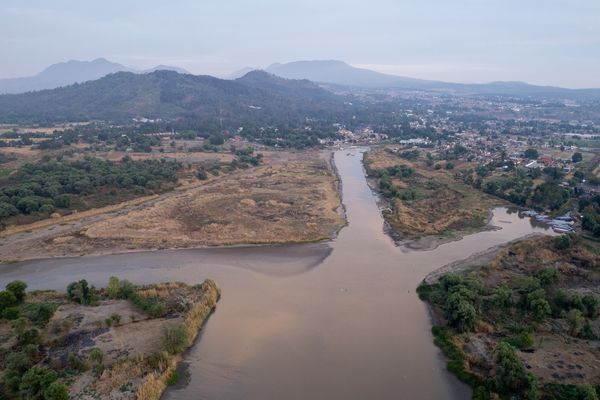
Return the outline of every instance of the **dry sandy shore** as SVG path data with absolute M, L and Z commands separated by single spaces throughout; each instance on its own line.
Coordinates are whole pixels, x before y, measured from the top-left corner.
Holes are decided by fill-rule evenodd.
M 147 197 L 123 204 L 20 227 L 3 232 L 0 237 L 0 260 L 6 261 L 53 257 L 114 253 L 121 252 L 154 249 L 231 245 L 274 244 L 316 241 L 331 238 L 345 222 L 340 211 L 339 182 L 332 165 L 331 152 L 275 152 L 269 154 L 263 165 L 229 174 L 198 185 L 193 185 L 158 196 Z

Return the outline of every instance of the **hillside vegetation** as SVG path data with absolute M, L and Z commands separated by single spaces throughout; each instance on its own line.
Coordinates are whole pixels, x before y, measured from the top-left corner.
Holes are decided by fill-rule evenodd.
M 28 122 L 45 123 L 67 121 L 103 120 L 129 122 L 137 116 L 155 119 L 170 119 L 207 120 L 237 128 L 241 122 L 254 122 L 262 124 L 279 123 L 285 125 L 304 120 L 307 116 L 318 117 L 342 110 L 344 105 L 337 96 L 308 81 L 288 80 L 259 71 L 253 71 L 241 78 L 232 81 L 206 76 L 185 75 L 170 71 L 158 71 L 148 74 L 135 74 L 127 72 L 114 73 L 97 80 L 50 90 L 13 95 L 0 95 L 0 121 L 23 123 Z

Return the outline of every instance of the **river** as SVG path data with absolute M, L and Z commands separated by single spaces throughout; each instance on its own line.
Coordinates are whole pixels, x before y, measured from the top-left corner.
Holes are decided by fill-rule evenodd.
M 444 244 L 434 250 L 406 252 L 396 246 L 383 231 L 383 222 L 374 197 L 365 181 L 360 148 L 335 152 L 335 161 L 342 181 L 344 202 L 349 223 L 334 241 L 327 243 L 261 247 L 245 247 L 145 252 L 92 257 L 40 260 L 0 266 L 0 285 L 17 278 L 25 280 L 32 289 L 64 289 L 68 282 L 84 278 L 96 285 L 103 286 L 112 274 L 141 284 L 175 279 L 192 284 L 210 277 L 220 284 L 223 296 L 195 344 L 185 355 L 185 362 L 181 367 L 184 379 L 165 393 L 164 399 L 292 399 L 361 399 L 469 399 L 471 390 L 446 371 L 443 357 L 434 345 L 430 331 L 431 323 L 426 305 L 418 299 L 414 289 L 427 274 L 441 266 L 527 234 L 545 230 L 501 208 L 495 210 L 491 223 L 502 228 L 470 235 L 461 240 Z

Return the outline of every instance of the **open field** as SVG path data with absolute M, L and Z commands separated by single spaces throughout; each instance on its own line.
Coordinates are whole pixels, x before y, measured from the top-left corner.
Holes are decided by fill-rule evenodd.
M 386 198 L 390 208 L 384 211 L 384 217 L 396 238 L 402 241 L 437 235 L 451 236 L 457 233 L 470 231 L 483 227 L 486 223 L 491 208 L 503 203 L 499 200 L 491 197 L 454 178 L 454 174 L 462 168 L 468 167 L 468 163 L 457 162 L 453 170 L 437 169 L 428 166 L 421 160 L 407 160 L 387 151 L 382 147 L 368 152 L 365 158 L 365 164 L 371 176 L 375 176 L 380 171 L 403 165 L 412 169 L 411 173 L 401 177 L 394 176 L 390 184 L 399 191 L 400 196 Z M 373 186 L 378 186 L 378 181 L 372 181 Z
M 2 233 L 0 245 L 0 259 L 4 260 L 105 253 L 146 249 L 246 244 L 263 244 L 316 241 L 332 237 L 345 222 L 338 211 L 340 204 L 337 178 L 333 171 L 329 152 L 274 152 L 266 155 L 263 165 L 222 175 L 207 181 L 182 186 L 176 190 L 165 194 L 138 199 L 124 205 L 117 205 L 24 226 L 8 229 Z

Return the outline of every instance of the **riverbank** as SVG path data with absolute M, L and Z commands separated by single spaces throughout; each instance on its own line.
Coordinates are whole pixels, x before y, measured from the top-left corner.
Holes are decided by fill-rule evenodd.
M 3 338 L 0 350 L 11 355 L 0 362 L 3 377 L 0 381 L 3 394 L 9 398 L 15 398 L 24 393 L 33 398 L 68 398 L 89 399 L 141 399 L 158 400 L 168 384 L 177 381 L 176 365 L 182 360 L 182 353 L 193 344 L 198 332 L 214 309 L 220 297 L 220 290 L 214 281 L 206 280 L 201 284 L 192 286 L 175 282 L 139 286 L 111 277 L 107 288 L 98 290 L 83 280 L 68 284 L 66 294 L 52 291 L 38 291 L 25 294 L 21 302 L 10 308 L 10 316 L 3 310 L 4 319 L 0 320 L 0 332 Z M 7 285 L 8 290 L 17 285 L 17 281 Z M 43 385 L 36 383 L 34 379 L 43 379 Z
M 387 147 L 377 147 L 364 154 L 363 161 L 368 184 L 376 198 L 384 220 L 384 230 L 398 246 L 407 251 L 415 250 L 422 251 L 432 250 L 444 244 L 460 240 L 466 235 L 499 228 L 490 224 L 493 208 L 501 206 L 502 202 L 481 193 L 455 180 L 449 171 L 427 166 L 423 160 L 401 158 L 397 153 L 391 153 Z
M 600 249 L 596 243 L 574 236 L 558 236 L 552 237 L 532 235 L 472 256 L 465 260 L 449 264 L 429 274 L 418 289 L 419 295 L 430 307 L 434 324 L 433 332 L 436 343 L 449 359 L 447 368 L 474 389 L 474 398 L 480 399 L 506 395 L 537 398 L 541 395 L 544 399 L 589 398 L 585 393 L 595 393 L 600 384 L 600 371 L 597 366 L 600 340 L 600 293 L 597 269 L 600 264 Z
M 28 229 L 21 228 L 13 234 L 4 234 L 0 242 L 0 259 L 6 262 L 39 258 L 110 254 L 135 251 L 241 245 L 260 245 L 316 242 L 333 238 L 346 223 L 341 205 L 339 181 L 331 162 L 331 152 L 275 152 L 266 157 L 264 165 L 236 172 L 187 189 L 169 193 L 138 203 L 73 221 L 57 221 L 53 224 L 46 222 L 41 226 L 32 226 Z

